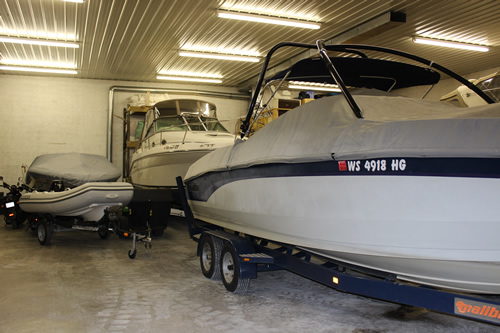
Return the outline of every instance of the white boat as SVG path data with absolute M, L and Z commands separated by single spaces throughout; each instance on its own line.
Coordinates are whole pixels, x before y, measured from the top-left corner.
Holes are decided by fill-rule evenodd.
M 483 105 L 487 104 L 484 100 L 468 87 L 464 85 L 462 85 L 448 94 L 442 96 L 440 100 L 455 104 L 464 107 Z M 500 72 L 496 72 L 475 80 L 469 80 L 484 92 L 497 103 L 500 101 Z
M 383 90 L 437 83 L 440 75 L 428 66 L 444 72 L 470 86 L 469 82 L 443 67 L 426 60 L 400 52 L 371 46 L 351 45 L 322 46 L 319 42 L 321 59 L 306 59 L 275 76 L 290 79 L 336 83 L 342 88 L 342 94 L 317 100 L 303 105 L 274 120 L 249 138 L 206 155 L 191 166 L 185 178 L 188 200 L 195 218 L 254 237 L 295 245 L 324 257 L 394 274 L 401 280 L 448 289 L 475 293 L 500 294 L 500 204 L 500 103 L 464 108 L 439 102 L 403 97 L 371 89 L 350 92 L 346 87 L 370 87 Z M 392 61 L 359 57 L 327 58 L 325 49 L 349 53 L 370 50 L 405 56 L 426 64 L 426 68 Z M 253 111 L 269 59 L 277 47 L 266 58 L 242 133 L 249 129 L 251 117 L 260 114 Z M 278 47 L 298 45 L 303 48 L 311 48 L 315 45 L 284 43 Z M 322 73 L 319 68 L 325 64 L 332 67 Z M 475 87 L 469 87 L 481 96 L 485 95 Z
M 130 183 L 112 182 L 89 182 L 75 188 L 68 188 L 62 191 L 35 191 L 26 193 L 21 196 L 19 203 L 22 210 L 30 213 L 47 214 L 55 216 L 76 217 L 80 217 L 85 221 L 92 221 L 97 222 L 103 217 L 107 208 L 118 206 L 124 206 L 131 201 L 134 191 L 133 187 Z
M 144 126 L 138 146 L 131 158 L 130 175 L 130 181 L 135 185 L 146 187 L 176 187 L 175 177 L 184 176 L 190 165 L 201 157 L 215 149 L 233 144 L 235 140 L 234 135 L 230 134 L 217 119 L 215 105 L 210 103 L 196 100 L 167 100 L 156 104 L 146 113 Z

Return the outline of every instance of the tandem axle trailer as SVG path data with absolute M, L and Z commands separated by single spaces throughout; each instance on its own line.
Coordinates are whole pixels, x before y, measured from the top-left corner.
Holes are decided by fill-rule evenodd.
M 399 281 L 395 274 L 368 269 L 322 257 L 290 244 L 282 244 L 234 232 L 227 231 L 219 227 L 195 219 L 188 204 L 181 177 L 177 177 L 177 183 L 191 239 L 198 242 L 197 254 L 200 258 L 201 272 L 208 278 L 216 280 L 221 279 L 226 289 L 232 292 L 243 292 L 247 290 L 250 279 L 256 279 L 259 272 L 284 269 L 341 291 L 409 306 L 417 307 L 470 319 L 476 320 L 500 326 L 500 295 L 480 295 L 443 290 L 430 286 L 410 284 Z

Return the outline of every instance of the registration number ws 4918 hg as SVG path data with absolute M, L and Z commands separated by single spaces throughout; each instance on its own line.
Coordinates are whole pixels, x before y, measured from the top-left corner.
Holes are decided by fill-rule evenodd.
M 360 160 L 342 161 L 338 161 L 339 171 L 358 172 L 386 172 L 388 171 L 393 172 L 404 171 L 407 167 L 407 163 L 405 159 L 393 159 L 389 160 L 383 159 L 375 159 L 371 160 Z

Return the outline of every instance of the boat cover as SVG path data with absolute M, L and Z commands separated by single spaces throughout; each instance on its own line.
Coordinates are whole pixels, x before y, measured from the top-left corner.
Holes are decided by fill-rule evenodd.
M 323 98 L 303 105 L 288 112 L 264 127 L 246 141 L 239 140 L 232 146 L 219 149 L 203 157 L 192 165 L 186 175 L 186 181 L 208 172 L 244 168 L 254 165 L 276 163 L 298 163 L 331 160 L 332 156 L 337 160 L 367 159 L 389 157 L 481 157 L 500 158 L 500 103 L 468 108 L 461 108 L 442 102 L 430 101 L 380 93 L 372 95 L 362 88 L 360 94 L 352 93 L 362 112 L 362 120 L 356 117 L 342 95 Z
M 91 154 L 75 153 L 59 153 L 57 154 L 48 154 L 37 156 L 28 169 L 26 176 L 26 183 L 34 185 L 39 189 L 43 189 L 47 190 L 50 183 L 54 180 L 59 180 L 63 181 L 65 187 L 76 187 L 89 182 L 112 182 L 118 180 L 121 175 L 120 170 L 112 164 L 103 156 Z

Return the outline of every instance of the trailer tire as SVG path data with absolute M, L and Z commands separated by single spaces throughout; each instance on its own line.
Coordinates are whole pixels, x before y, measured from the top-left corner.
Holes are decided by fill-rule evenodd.
M 100 238 L 104 240 L 106 240 L 110 239 L 111 236 L 111 232 L 107 229 L 109 228 L 99 228 L 97 232 Z
M 153 229 L 151 232 L 152 236 L 155 237 L 159 237 L 163 236 L 164 232 L 164 229 Z
M 37 229 L 37 236 L 38 240 L 41 245 L 48 245 L 50 244 L 54 229 L 53 225 L 50 223 L 45 222 L 47 221 L 42 221 L 38 224 Z
M 203 275 L 207 278 L 214 280 L 220 280 L 221 276 L 220 265 L 220 258 L 221 252 L 223 245 L 223 241 L 219 238 L 212 236 L 204 234 L 200 242 L 200 265 Z
M 20 227 L 20 226 L 16 220 L 14 220 L 16 219 L 12 220 L 11 225 L 12 225 L 12 229 L 19 229 Z
M 226 243 L 221 252 L 221 256 L 220 261 L 221 266 L 222 280 L 224 285 L 227 290 L 236 293 L 241 293 L 247 291 L 249 285 L 250 279 L 248 278 L 242 279 L 240 276 L 240 265 L 239 258 L 234 248 L 230 243 Z

